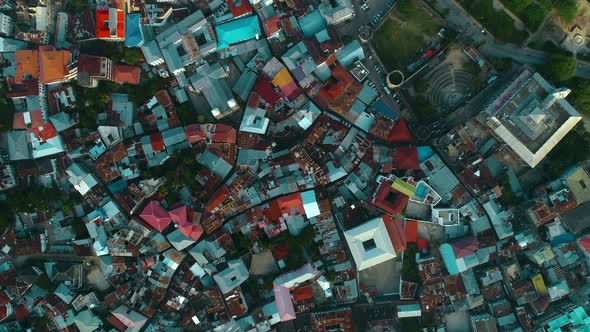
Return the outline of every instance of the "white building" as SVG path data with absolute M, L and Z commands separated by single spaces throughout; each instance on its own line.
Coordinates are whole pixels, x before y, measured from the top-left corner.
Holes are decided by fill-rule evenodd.
M 13 34 L 12 33 L 13 27 L 13 22 L 11 17 L 10 16 L 3 13 L 0 13 L 0 34 L 9 35 Z
M 563 138 L 582 118 L 578 112 L 565 99 L 571 91 L 565 88 L 556 89 L 540 75 L 526 68 L 522 73 L 517 76 L 513 82 L 500 90 L 498 94 L 491 99 L 485 107 L 482 113 L 484 117 L 483 122 L 492 129 L 496 136 L 502 140 L 527 164 L 531 167 L 535 167 Z
M 264 116 L 266 116 L 266 110 L 259 108 L 253 109 L 255 108 L 246 107 L 244 114 L 243 119 L 240 126 L 240 131 L 258 134 L 265 134 L 268 127 L 270 120 Z
M 383 218 L 375 218 L 344 232 L 345 238 L 353 257 L 359 271 L 381 263 L 396 257 L 396 253 L 392 242 L 390 238 L 385 224 Z
M 96 178 L 91 174 L 82 169 L 82 167 L 77 163 L 73 163 L 66 171 L 69 177 L 68 180 L 81 195 L 84 195 L 89 192 L 92 188 L 98 184 Z
M 235 260 L 229 261 L 227 263 L 228 267 L 218 273 L 213 277 L 220 289 L 223 294 L 227 294 L 247 280 L 249 276 L 249 271 L 244 263 L 240 258 Z

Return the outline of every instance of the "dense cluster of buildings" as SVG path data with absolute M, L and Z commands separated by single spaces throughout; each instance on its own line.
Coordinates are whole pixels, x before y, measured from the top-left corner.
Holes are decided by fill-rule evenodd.
M 377 90 L 363 63 L 368 49 L 357 40 L 343 42 L 334 28 L 357 15 L 351 0 L 334 0 L 310 4 L 299 1 L 197 1 L 195 10 L 175 1 L 149 3 L 134 0 L 102 2 L 74 13 L 59 1 L 25 10 L 20 3 L 3 2 L 15 15 L 0 14 L 0 58 L 5 97 L 15 108 L 0 147 L 0 192 L 16 213 L 14 226 L 4 229 L 0 242 L 0 332 L 47 326 L 51 330 L 77 331 L 114 330 L 124 331 L 163 330 L 265 331 L 276 330 L 359 331 L 400 325 L 418 318 L 423 326 L 451 331 L 460 318 L 475 331 L 585 330 L 590 324 L 588 270 L 590 266 L 590 175 L 581 165 L 531 193 L 524 193 L 516 170 L 536 166 L 582 118 L 565 99 L 570 90 L 555 88 L 532 69 L 524 69 L 496 90 L 478 116 L 453 129 L 433 147 L 416 143 L 398 104 Z M 142 54 L 139 66 L 83 50 L 85 43 L 103 42 L 122 51 Z M 155 80 L 163 83 L 138 102 L 136 92 Z M 198 123 L 184 119 L 186 108 L 204 118 Z M 80 121 L 89 109 L 96 110 L 96 121 Z M 507 197 L 514 196 L 528 205 L 515 206 Z

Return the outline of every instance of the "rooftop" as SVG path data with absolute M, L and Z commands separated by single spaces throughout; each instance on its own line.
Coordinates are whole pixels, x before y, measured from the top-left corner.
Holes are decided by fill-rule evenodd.
M 540 75 L 526 68 L 498 97 L 490 102 L 485 109 L 488 115 L 487 123 L 497 135 L 509 145 L 519 157 L 531 167 L 535 167 L 581 119 L 580 115 L 565 99 L 571 90 L 563 88 L 557 90 Z

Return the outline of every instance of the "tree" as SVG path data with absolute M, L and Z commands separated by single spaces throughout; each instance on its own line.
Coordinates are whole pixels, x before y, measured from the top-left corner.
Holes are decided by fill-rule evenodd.
M 66 12 L 70 14 L 78 14 L 82 12 L 88 8 L 88 1 L 86 0 L 69 0 L 66 6 Z
M 416 317 L 405 317 L 407 318 L 403 318 L 399 319 L 399 324 L 402 332 L 403 331 L 419 331 L 421 326 L 420 325 L 420 320 Z
M 556 147 L 550 152 L 546 158 L 544 168 L 549 178 L 553 179 L 559 176 L 569 168 L 586 159 L 590 158 L 590 134 L 585 129 L 583 123 L 580 123 L 562 139 Z
M 416 92 L 420 94 L 423 94 L 427 92 L 429 87 L 429 81 L 424 79 L 421 79 L 417 81 L 415 85 Z
M 578 111 L 587 115 L 590 115 L 590 80 L 579 78 L 575 78 L 567 85 L 573 87 L 571 92 L 568 97 L 568 100 Z
M 473 61 L 468 61 L 464 63 L 462 69 L 466 71 L 475 76 L 479 75 L 481 71 L 481 67 L 476 63 Z
M 545 74 L 552 80 L 556 82 L 563 82 L 570 79 L 574 77 L 576 72 L 576 61 L 573 57 L 560 54 L 553 54 L 550 56 L 550 60 L 548 64 L 544 65 L 543 69 Z
M 519 201 L 515 193 L 512 191 L 509 180 L 509 177 L 506 173 L 501 179 L 502 194 L 499 199 L 498 199 L 500 203 L 506 207 L 512 207 L 518 205 Z
M 4 202 L 0 202 L 0 232 L 2 232 L 6 229 L 13 226 L 14 225 L 15 217 L 14 211 Z
M 4 78 L 0 78 L 0 131 L 4 132 L 12 129 L 12 119 L 14 111 L 14 106 L 12 100 L 9 98 L 5 97 L 6 89 L 6 83 Z
M 512 68 L 513 64 L 512 59 L 508 58 L 499 58 L 501 59 L 494 60 L 493 59 L 492 64 L 497 71 L 501 73 L 510 71 Z
M 143 58 L 143 56 L 142 51 L 138 48 L 125 48 L 124 51 L 124 60 L 127 64 L 134 65 L 138 64 L 138 63 L 142 62 Z
M 559 17 L 561 17 L 564 21 L 569 22 L 573 21 L 577 15 L 579 7 L 579 0 L 556 0 L 554 3 L 554 7 Z

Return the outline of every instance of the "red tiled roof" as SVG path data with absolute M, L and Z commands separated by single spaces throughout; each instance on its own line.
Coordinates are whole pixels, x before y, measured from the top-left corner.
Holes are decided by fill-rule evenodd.
M 453 250 L 457 259 L 470 255 L 477 250 L 479 246 L 477 238 L 473 237 L 462 239 L 452 244 Z
M 118 64 L 114 66 L 114 70 L 113 81 L 116 83 L 120 83 L 139 84 L 140 76 L 140 67 L 127 65 Z
M 384 181 L 378 189 L 374 200 L 373 205 L 391 214 L 396 214 L 402 211 L 405 207 L 409 201 L 409 197 L 399 192 L 391 187 L 392 181 Z
M 82 54 L 77 57 L 78 65 L 78 72 L 87 72 L 91 76 L 96 76 L 100 74 L 101 70 L 101 57 L 89 55 Z
M 264 21 L 263 25 L 267 36 L 270 36 L 280 30 L 279 24 L 280 20 L 281 20 L 279 16 L 274 16 Z
M 281 260 L 286 258 L 289 254 L 289 250 L 286 244 L 284 243 L 280 243 L 273 247 L 273 253 L 276 258 L 276 259 Z
M 392 242 L 395 252 L 398 253 L 406 250 L 407 244 L 405 233 L 402 226 L 401 221 L 393 218 L 389 215 L 383 215 L 382 218 L 384 222 L 389 236 Z
M 126 325 L 113 315 L 112 314 L 108 316 L 107 321 L 115 328 L 120 331 L 124 331 L 128 328 Z
M 405 233 L 407 241 L 411 243 L 416 243 L 418 240 L 417 228 L 418 224 L 417 221 L 411 220 L 406 220 L 405 225 Z
M 308 300 L 313 298 L 314 297 L 313 290 L 311 286 L 307 286 L 303 287 L 297 288 L 293 290 L 293 295 L 295 302 L 300 302 Z
M 227 0 L 226 2 L 230 9 L 231 13 L 232 13 L 234 18 L 236 18 L 252 13 L 252 8 L 248 0 Z
M 192 144 L 205 139 L 205 132 L 201 129 L 201 125 L 197 124 L 191 124 L 184 127 L 186 137 L 188 142 Z
M 178 225 L 179 230 L 186 236 L 192 238 L 196 241 L 200 238 L 204 231 L 202 226 L 200 225 L 193 224 L 191 220 L 189 220 L 189 212 L 192 212 L 184 205 L 183 205 L 169 212 L 170 217 L 174 223 Z
M 8 314 L 8 311 L 7 306 L 3 305 L 1 306 L 0 307 L 0 321 L 2 321 L 7 318 Z
M 422 250 L 427 248 L 428 247 L 427 240 L 428 239 L 420 238 L 417 241 L 418 246 L 418 250 Z
M 418 153 L 416 147 L 396 147 L 394 151 L 393 162 L 395 168 L 400 170 L 417 169 L 419 168 L 419 164 Z
M 36 137 L 38 137 L 45 141 L 46 141 L 57 136 L 57 132 L 56 131 L 51 123 L 44 123 L 43 126 L 31 128 L 30 132 L 34 133 Z
M 399 119 L 393 129 L 392 129 L 388 138 L 388 141 L 393 142 L 407 143 L 413 141 L 413 137 L 410 132 L 406 122 L 404 119 Z
M 15 307 L 14 306 L 14 311 L 16 320 L 21 320 L 29 316 L 29 311 L 26 306 L 25 304 L 22 304 Z
M 161 232 L 170 224 L 171 220 L 168 212 L 163 209 L 157 201 L 151 201 L 143 210 L 139 216 L 154 228 L 160 232 Z
M 162 134 L 161 132 L 158 132 L 151 135 L 150 136 L 150 140 L 152 148 L 155 152 L 159 152 L 164 150 L 164 143 L 163 139 Z
M 114 38 L 112 37 L 120 38 L 124 38 L 125 28 L 125 12 L 121 10 L 117 10 L 117 16 L 116 14 L 117 21 L 116 34 L 115 36 L 111 36 L 109 25 L 109 9 L 96 9 L 96 37 L 100 39 L 103 38 Z
M 35 110 L 28 112 L 30 117 L 30 127 L 39 127 L 43 126 L 44 122 L 43 118 L 43 114 L 41 110 Z M 15 112 L 13 118 L 13 129 L 26 129 L 27 127 L 25 120 L 25 112 Z
M 1 291 L 0 294 L 0 305 L 4 305 L 9 303 L 10 301 L 11 300 L 6 292 L 7 291 Z
M 279 94 L 275 91 L 272 85 L 270 80 L 266 78 L 260 78 L 256 83 L 253 90 L 264 100 L 268 103 L 274 105 L 280 98 Z
M 580 238 L 578 241 L 586 251 L 589 255 L 590 253 L 590 236 L 586 236 L 588 237 Z
M 205 211 L 210 213 L 213 209 L 217 207 L 230 197 L 230 196 L 229 192 L 225 186 L 222 186 L 215 192 L 210 200 L 210 201 L 205 207 Z

